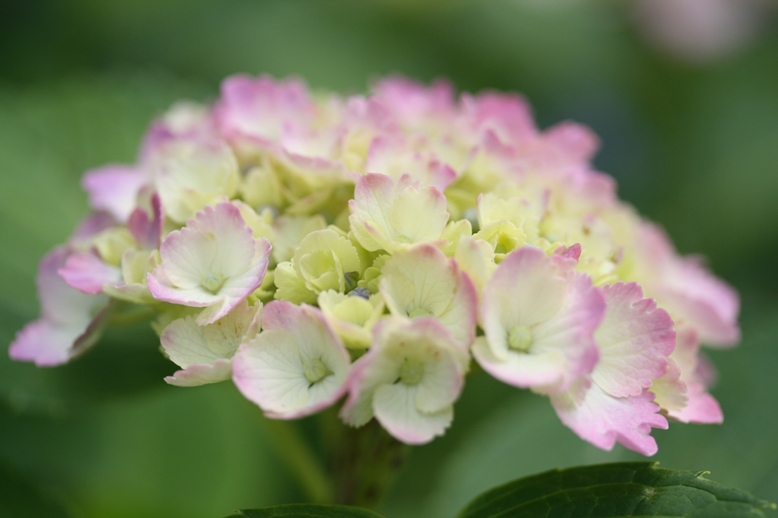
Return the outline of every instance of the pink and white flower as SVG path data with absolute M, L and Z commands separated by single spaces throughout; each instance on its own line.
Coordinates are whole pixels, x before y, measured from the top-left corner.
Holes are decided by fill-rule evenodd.
M 332 330 L 319 309 L 305 305 L 298 306 L 285 301 L 272 301 L 265 308 L 262 320 L 263 331 L 253 339 L 241 345 L 233 360 L 233 380 L 245 397 L 260 406 L 268 416 L 280 419 L 293 419 L 314 413 L 332 404 L 343 395 L 346 389 L 345 383 L 351 367 L 350 357 L 342 342 Z
M 485 333 L 485 339 L 477 340 L 473 348 L 474 357 L 485 370 L 505 383 L 546 393 L 563 392 L 569 389 L 573 383 L 591 372 L 599 357 L 593 334 L 605 314 L 605 305 L 602 295 L 593 287 L 589 277 L 572 271 L 576 260 L 557 255 L 549 257 L 539 249 L 524 247 L 506 256 L 484 289 L 479 320 Z
M 375 328 L 373 343 L 369 351 L 356 362 L 348 383 L 349 396 L 340 414 L 345 422 L 353 426 L 362 426 L 375 416 L 384 428 L 397 439 L 409 444 L 423 444 L 442 434 L 453 420 L 453 404 L 458 398 L 463 385 L 468 356 L 465 348 L 452 339 L 449 332 L 437 319 L 429 317 L 412 320 L 396 317 L 390 317 L 380 321 Z
M 220 203 L 213 207 L 206 207 L 182 229 L 171 232 L 162 243 L 160 250 L 161 262 L 148 277 L 148 288 L 157 300 L 194 307 L 206 308 L 195 318 L 199 325 L 210 324 L 222 318 L 259 287 L 265 274 L 271 249 L 270 243 L 265 239 L 254 239 L 252 229 L 246 225 L 237 207 L 230 203 Z

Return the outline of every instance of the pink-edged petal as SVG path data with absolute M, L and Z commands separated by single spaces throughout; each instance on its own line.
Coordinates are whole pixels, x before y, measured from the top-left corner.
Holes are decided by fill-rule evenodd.
M 558 352 L 564 355 L 566 367 L 565 373 L 558 386 L 546 388 L 548 390 L 564 390 L 576 379 L 592 372 L 599 359 L 599 350 L 593 337 L 594 331 L 602 320 L 605 310 L 605 305 L 602 295 L 592 287 L 592 281 L 588 276 L 576 273 L 571 275 L 566 300 L 559 312 L 546 322 L 538 324 L 534 331 L 537 342 L 536 348 L 539 354 Z
M 496 357 L 484 339 L 476 339 L 472 347 L 473 356 L 482 368 L 491 375 L 503 382 L 520 388 L 547 387 L 557 385 L 565 376 L 566 371 L 565 358 L 560 354 L 553 353 L 528 355 L 508 354 L 505 359 Z
M 687 423 L 710 424 L 719 424 L 723 422 L 723 413 L 719 404 L 715 398 L 706 392 L 706 387 L 701 383 L 693 382 L 687 384 L 687 404 L 680 410 L 667 412 L 669 416 L 681 422 Z
M 162 117 L 154 121 L 144 136 L 140 153 L 141 160 L 145 163 L 150 163 L 163 152 L 167 145 L 177 140 L 194 140 L 212 139 L 217 137 L 214 126 L 212 112 L 209 108 L 203 105 L 189 101 L 179 101 L 164 113 Z
M 329 326 L 319 309 L 308 306 L 299 306 L 283 301 L 272 301 L 265 308 L 262 321 L 263 331 L 252 340 L 242 345 L 233 359 L 233 380 L 243 395 L 261 407 L 270 418 L 293 419 L 314 413 L 332 404 L 343 395 L 346 389 L 345 383 L 350 369 L 350 360 L 347 350 Z M 310 369 L 321 367 L 323 377 L 313 380 L 309 379 Z
M 698 257 L 681 257 L 677 255 L 669 238 L 661 228 L 655 225 L 643 222 L 637 229 L 637 242 L 638 252 L 636 258 L 639 274 L 645 278 L 644 288 L 656 297 L 661 306 L 668 310 L 677 323 L 693 328 L 703 343 L 716 346 L 732 346 L 739 341 L 740 331 L 737 321 L 740 303 L 738 294 L 732 287 L 712 274 Z
M 95 344 L 100 335 L 104 321 L 110 312 L 109 300 L 103 295 L 87 295 L 69 286 L 58 274 L 58 270 L 64 267 L 70 255 L 70 249 L 62 247 L 52 251 L 40 262 L 37 282 L 42 318 L 29 324 L 18 333 L 16 338 L 9 348 L 9 355 L 14 360 L 35 362 L 39 366 L 52 366 L 62 364 L 79 355 Z
M 117 268 L 106 263 L 92 253 L 77 253 L 68 257 L 64 266 L 58 270 L 59 275 L 72 287 L 84 293 L 93 295 L 101 293 L 105 284 L 117 284 L 121 279 L 121 271 Z
M 637 396 L 618 398 L 609 395 L 593 383 L 585 393 L 581 401 L 576 402 L 577 397 L 567 394 L 556 394 L 551 396 L 552 403 L 560 419 L 578 435 L 585 440 L 604 450 L 611 450 L 616 442 L 630 449 L 649 456 L 657 452 L 656 441 L 650 435 L 652 428 L 666 429 L 669 422 L 659 413 L 659 406 L 652 402 L 653 395 L 647 390 Z
M 665 381 L 665 391 L 678 385 L 686 389 L 685 394 L 686 404 L 681 408 L 675 407 L 667 409 L 668 416 L 679 421 L 706 424 L 717 424 L 723 422 L 723 413 L 717 401 L 707 391 L 706 379 L 712 379 L 712 374 L 706 371 L 710 368 L 700 356 L 700 342 L 697 334 L 692 328 L 681 328 L 678 333 L 676 349 L 670 358 L 678 365 L 677 378 L 673 377 Z
M 65 247 L 60 247 L 55 249 L 43 258 L 40 263 L 36 282 L 41 309 L 42 318 L 58 327 L 81 327 L 82 330 L 87 327 L 92 318 L 106 303 L 106 297 L 86 294 L 68 285 L 60 275 L 59 270 L 65 266 L 72 253 L 70 249 Z
M 109 165 L 100 168 L 87 171 L 82 179 L 82 185 L 89 195 L 90 206 L 96 210 L 108 212 L 119 222 L 126 222 L 136 204 L 136 198 L 141 188 L 148 180 L 141 170 L 133 166 L 117 165 Z
M 663 305 L 674 314 L 678 314 L 683 321 L 697 330 L 702 341 L 707 344 L 718 346 L 734 346 L 740 339 L 740 332 L 737 320 L 739 309 L 739 297 L 734 289 L 708 272 L 695 259 L 685 258 L 680 268 L 677 284 L 670 285 L 660 291 Z
M 661 408 L 669 413 L 682 410 L 688 403 L 687 393 L 688 391 L 686 383 L 680 379 L 681 371 L 677 363 L 670 356 L 667 363 L 667 370 L 665 376 L 653 381 L 650 391 L 655 394 L 654 400 Z
M 42 319 L 27 324 L 19 333 L 9 349 L 10 358 L 17 361 L 32 361 L 39 367 L 45 367 L 56 366 L 67 362 L 82 353 L 93 345 L 99 337 L 99 325 L 98 321 L 84 329 L 79 327 L 62 327 Z
M 190 316 L 172 321 L 162 332 L 160 339 L 164 351 L 173 362 L 184 369 L 173 376 L 181 382 L 192 386 L 199 384 L 198 380 L 204 380 L 206 384 L 229 379 L 231 370 L 230 361 L 241 343 L 256 336 L 259 325 L 257 321 L 262 311 L 262 305 L 251 306 L 244 300 L 231 313 L 209 325 L 199 325 L 195 319 Z
M 199 364 L 193 364 L 184 369 L 178 370 L 171 376 L 164 377 L 164 380 L 169 384 L 182 387 L 191 387 L 220 382 L 230 379 L 232 370 L 231 360 L 225 359 L 217 359 L 213 363 Z
M 373 400 L 373 404 L 376 418 L 389 433 L 406 444 L 424 444 L 430 442 L 434 437 L 442 435 L 453 419 L 453 407 L 449 406 L 432 413 L 421 412 L 416 405 L 418 387 L 401 384 L 384 384 L 377 388 Z
M 600 349 L 600 360 L 592 375 L 592 379 L 607 393 L 615 397 L 637 396 L 652 385 L 652 380 L 660 379 L 667 372 L 667 358 L 672 352 L 675 346 L 675 336 L 674 323 L 666 311 L 658 307 L 653 299 L 643 298 L 642 288 L 636 283 L 620 283 L 604 286 L 601 290 L 606 300 L 606 309 L 605 318 L 595 332 L 595 339 Z

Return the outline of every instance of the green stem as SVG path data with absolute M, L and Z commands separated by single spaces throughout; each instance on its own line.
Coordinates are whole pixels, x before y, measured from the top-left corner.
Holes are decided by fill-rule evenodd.
M 342 425 L 333 453 L 333 465 L 336 484 L 336 503 L 354 505 L 371 509 L 375 509 L 386 495 L 403 465 L 409 449 L 407 445 L 401 443 L 392 437 L 374 419 L 365 425 L 355 429 Z
M 309 444 L 300 433 L 294 422 L 280 420 L 264 419 L 265 424 L 279 450 L 277 450 L 291 472 L 295 475 L 310 501 L 314 503 L 332 503 L 334 490 L 333 485 Z

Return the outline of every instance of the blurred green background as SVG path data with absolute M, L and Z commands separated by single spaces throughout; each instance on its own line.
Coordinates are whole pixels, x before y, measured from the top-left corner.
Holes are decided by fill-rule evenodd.
M 499 89 L 523 92 L 531 101 L 541 128 L 568 118 L 590 125 L 604 141 L 595 165 L 618 179 L 621 196 L 667 228 L 682 252 L 705 254 L 714 270 L 741 291 L 743 340 L 737 350 L 710 352 L 721 376 L 713 391 L 726 413 L 723 426 L 676 425 L 656 433 L 663 467 L 712 471 L 712 478 L 778 502 L 778 230 L 778 29 L 775 4 L 742 2 L 754 22 L 735 45 L 697 53 L 646 37 L 657 32 L 634 2 L 532 1 L 454 2 L 123 0 L 8 0 L 0 6 L 0 341 L 8 345 L 18 330 L 38 313 L 34 282 L 37 261 L 50 248 L 66 239 L 88 206 L 78 183 L 83 170 L 110 162 L 132 162 L 147 123 L 178 99 L 214 99 L 223 76 L 239 72 L 301 76 L 314 88 L 362 93 L 373 78 L 397 72 L 426 81 L 446 76 L 461 90 Z M 114 329 L 90 354 L 68 366 L 46 370 L 0 358 L 0 516 L 143 517 L 220 517 L 242 508 L 293 502 L 302 496 L 273 446 L 261 414 L 228 383 L 194 389 L 173 388 L 161 380 L 175 368 L 158 353 L 158 342 L 150 329 Z M 414 451 L 381 510 L 391 517 L 448 517 L 481 491 L 514 478 L 556 467 L 639 458 L 621 447 L 606 453 L 586 444 L 559 423 L 547 400 L 479 376 L 468 382 L 448 435 Z

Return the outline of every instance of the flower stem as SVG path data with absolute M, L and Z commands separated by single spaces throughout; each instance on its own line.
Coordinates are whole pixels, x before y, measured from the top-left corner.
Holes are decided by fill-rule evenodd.
M 315 503 L 332 503 L 334 490 L 331 480 L 327 475 L 312 448 L 302 435 L 294 422 L 270 419 L 264 419 L 265 425 L 275 443 L 278 447 L 277 451 L 300 484 L 310 502 Z
M 378 506 L 390 488 L 405 461 L 409 448 L 389 435 L 375 419 L 363 426 L 355 429 L 343 425 L 333 452 L 333 465 L 336 484 L 336 503 L 351 505 L 374 509 Z

